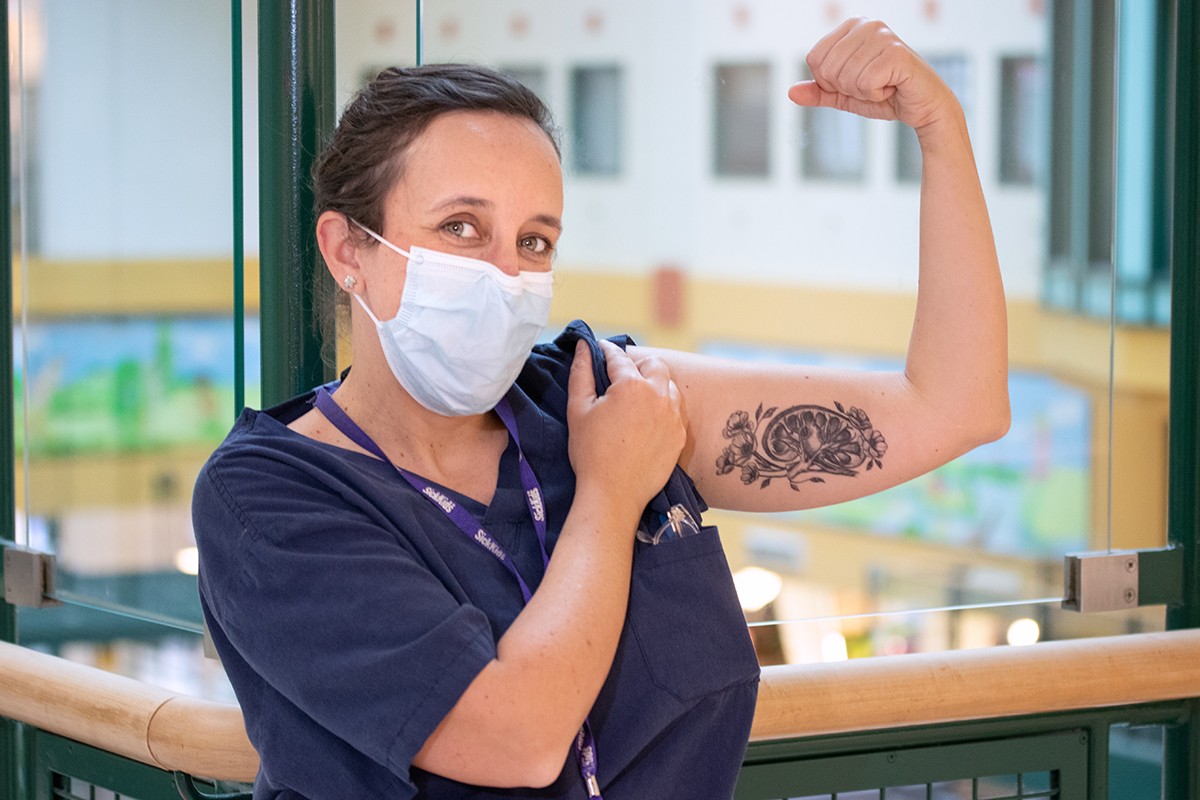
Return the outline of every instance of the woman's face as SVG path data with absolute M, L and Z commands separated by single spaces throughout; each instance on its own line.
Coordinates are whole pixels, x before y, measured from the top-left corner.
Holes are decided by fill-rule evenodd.
M 487 261 L 510 275 L 524 270 L 547 271 L 560 233 L 563 198 L 561 169 L 552 144 L 544 132 L 532 121 L 496 112 L 450 112 L 437 116 L 405 152 L 403 174 L 385 200 L 383 237 L 404 250 L 416 246 Z M 363 247 L 359 258 L 365 280 L 364 299 L 380 319 L 391 319 L 398 310 L 404 281 L 406 260 L 387 247 Z

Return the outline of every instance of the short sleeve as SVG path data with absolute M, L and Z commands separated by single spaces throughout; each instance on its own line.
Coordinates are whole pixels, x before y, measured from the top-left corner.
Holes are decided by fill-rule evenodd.
M 304 731 L 278 731 L 271 721 L 290 714 L 270 707 L 274 693 L 313 723 L 406 781 L 412 758 L 476 676 L 495 655 L 493 632 L 483 612 L 456 596 L 434 573 L 391 518 L 370 502 L 356 483 L 370 483 L 370 475 L 359 480 L 327 473 L 302 454 L 248 450 L 215 456 L 202 472 L 193 497 L 193 516 L 201 558 L 201 591 L 209 613 L 227 644 L 222 659 L 241 663 L 255 675 L 235 683 L 244 706 L 253 705 L 263 724 L 250 732 L 257 748 L 291 748 L 291 758 L 321 758 L 305 751 Z M 242 698 L 240 688 L 256 686 L 263 696 Z

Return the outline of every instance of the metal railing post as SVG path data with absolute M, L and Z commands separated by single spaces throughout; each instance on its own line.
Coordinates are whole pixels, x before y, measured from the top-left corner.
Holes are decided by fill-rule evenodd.
M 322 338 L 314 317 L 313 271 L 324 268 L 314 242 L 313 195 L 310 182 L 310 170 L 335 123 L 334 0 L 260 0 L 258 8 L 259 65 L 260 251 L 260 318 L 262 349 L 262 405 L 267 408 L 333 376 L 321 360 Z
M 1200 143 L 1200 6 L 1188 0 L 1172 2 L 1175 21 L 1173 191 L 1171 344 L 1168 536 L 1171 544 L 1184 550 L 1183 604 L 1167 609 L 1167 627 L 1171 629 L 1200 627 L 1200 413 L 1200 152 L 1196 151 Z M 1167 729 L 1164 777 L 1166 797 L 1175 800 L 1200 798 L 1200 720 Z

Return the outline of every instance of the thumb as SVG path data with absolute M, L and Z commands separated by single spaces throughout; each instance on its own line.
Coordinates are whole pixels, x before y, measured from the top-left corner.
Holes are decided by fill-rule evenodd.
M 568 381 L 568 407 L 596 400 L 596 393 L 595 380 L 592 367 L 590 349 L 581 338 L 577 343 Z
M 790 87 L 788 94 L 790 100 L 798 105 L 815 107 L 821 105 L 822 95 L 824 94 L 822 90 L 815 80 L 809 80 L 797 83 Z

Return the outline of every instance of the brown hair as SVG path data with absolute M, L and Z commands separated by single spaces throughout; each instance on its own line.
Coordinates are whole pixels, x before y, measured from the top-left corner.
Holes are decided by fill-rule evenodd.
M 529 89 L 509 75 L 476 65 L 439 64 L 405 68 L 386 68 L 348 103 L 331 141 L 313 167 L 315 218 L 332 209 L 376 231 L 383 232 L 384 202 L 389 191 L 403 175 L 405 150 L 437 116 L 453 111 L 494 111 L 534 121 L 547 135 L 561 159 L 557 130 L 547 106 Z M 335 307 L 345 308 L 348 322 L 348 299 L 323 270 L 316 270 L 315 296 L 326 347 L 323 355 L 328 362 L 337 360 L 333 348 L 336 317 L 344 316 Z M 366 245 L 375 241 L 356 229 Z

